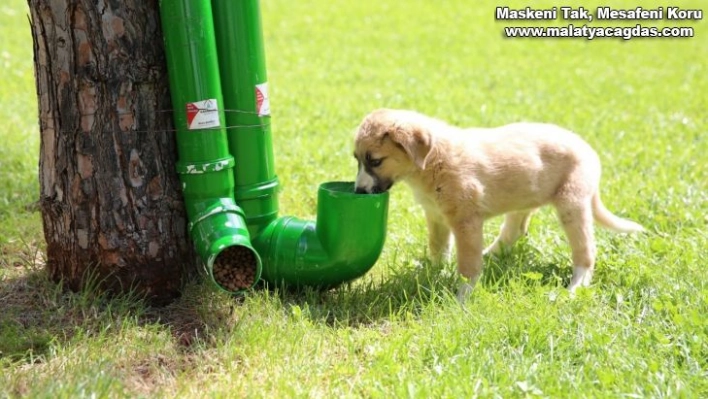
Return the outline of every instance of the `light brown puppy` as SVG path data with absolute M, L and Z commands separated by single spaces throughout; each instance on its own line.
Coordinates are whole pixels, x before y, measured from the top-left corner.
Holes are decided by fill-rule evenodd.
M 357 192 L 373 193 L 387 191 L 395 182 L 404 181 L 411 187 L 415 197 L 424 209 L 428 226 L 430 256 L 436 264 L 449 256 L 451 232 L 455 240 L 458 270 L 463 279 L 458 289 L 458 298 L 462 300 L 470 294 L 482 271 L 483 254 L 497 252 L 504 246 L 509 246 L 526 233 L 532 212 L 542 205 L 550 204 L 555 207 L 572 249 L 573 273 L 569 287 L 572 292 L 580 285 L 589 286 L 592 277 L 596 252 L 592 221 L 617 232 L 636 232 L 644 230 L 639 224 L 617 217 L 605 208 L 600 199 L 599 189 L 601 166 L 596 152 L 576 134 L 554 125 L 535 123 L 517 123 L 495 128 L 479 128 L 461 129 L 413 111 L 382 109 L 367 115 L 357 130 L 355 141 L 355 156 L 360 164 L 355 185 Z M 506 214 L 500 234 L 488 248 L 483 249 L 483 221 L 500 214 Z

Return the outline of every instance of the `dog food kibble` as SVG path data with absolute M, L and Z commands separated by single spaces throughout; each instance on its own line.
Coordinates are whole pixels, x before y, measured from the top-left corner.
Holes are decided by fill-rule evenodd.
M 213 273 L 215 281 L 224 288 L 230 291 L 236 291 L 248 288 L 254 284 L 257 261 L 255 254 L 251 250 L 246 247 L 238 246 L 231 246 L 219 253 L 213 265 Z

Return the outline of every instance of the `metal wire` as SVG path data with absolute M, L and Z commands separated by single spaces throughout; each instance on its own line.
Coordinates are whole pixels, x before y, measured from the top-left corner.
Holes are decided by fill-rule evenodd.
M 142 130 L 134 129 L 114 130 L 112 134 L 121 133 L 172 133 L 179 130 L 175 128 L 168 129 L 150 129 Z M 268 126 L 268 124 L 253 124 L 249 125 L 230 125 L 210 128 L 198 129 L 194 129 L 201 131 L 218 130 L 245 129 Z M 226 113 L 236 113 L 252 115 L 258 115 L 257 112 L 232 109 L 222 110 Z M 173 113 L 175 109 L 163 109 L 161 110 L 148 111 L 154 113 Z M 76 132 L 81 128 L 77 127 L 76 129 L 71 129 L 59 130 L 60 133 L 72 133 Z M 80 114 L 81 117 L 88 116 L 94 116 L 99 113 L 94 112 L 92 113 L 86 113 Z M 93 131 L 99 130 L 106 133 L 106 129 L 90 129 Z M 130 114 L 128 113 L 121 113 L 117 116 Z M 134 116 L 136 113 L 129 113 Z

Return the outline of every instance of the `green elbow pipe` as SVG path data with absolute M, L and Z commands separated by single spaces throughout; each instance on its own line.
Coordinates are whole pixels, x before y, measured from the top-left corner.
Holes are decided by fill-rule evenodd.
M 253 286 L 260 278 L 261 262 L 257 253 L 251 246 L 249 234 L 242 209 L 237 206 L 233 198 L 235 161 L 229 150 L 219 72 L 211 4 L 207 1 L 177 0 L 160 0 L 160 12 L 165 45 L 179 159 L 177 169 L 181 180 L 190 234 L 208 277 L 218 287 L 230 292 L 240 292 Z
M 330 288 L 359 277 L 369 271 L 379 257 L 385 241 L 388 205 L 388 193 L 376 194 L 354 194 L 354 182 L 329 182 L 320 185 L 318 192 L 317 215 L 316 222 L 300 220 L 294 217 L 282 217 L 269 224 L 253 243 L 263 258 L 263 280 L 276 286 Z
M 317 222 L 304 221 L 293 217 L 278 217 L 278 205 L 277 198 L 278 182 L 274 167 L 264 50 L 259 5 L 258 0 L 212 0 L 221 78 L 228 123 L 233 128 L 228 130 L 229 150 L 236 160 L 234 196 L 238 205 L 244 209 L 247 223 L 255 247 L 263 261 L 262 278 L 269 284 L 292 286 L 332 287 L 361 276 L 373 266 L 381 252 L 385 239 L 388 202 L 388 194 L 368 195 L 355 194 L 353 183 L 332 182 L 321 185 L 318 192 Z

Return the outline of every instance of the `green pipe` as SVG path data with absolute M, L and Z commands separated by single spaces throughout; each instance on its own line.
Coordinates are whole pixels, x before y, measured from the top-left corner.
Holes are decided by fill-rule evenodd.
M 242 1 L 225 0 L 212 2 L 221 74 L 221 79 L 226 109 L 226 119 L 228 126 L 229 150 L 241 166 L 235 172 L 235 200 L 245 210 L 247 223 L 251 232 L 254 236 L 278 217 L 278 201 L 277 194 L 279 183 L 275 173 L 265 59 L 258 1 Z
M 175 0 L 160 0 L 160 10 L 167 62 L 179 159 L 176 168 L 181 180 L 190 234 L 209 280 L 221 289 L 230 292 L 240 292 L 253 286 L 260 277 L 262 267 L 260 259 L 250 242 L 250 238 L 243 212 L 233 198 L 235 161 L 228 148 L 225 120 L 211 5 L 209 1 Z
M 258 97 L 264 98 L 263 87 L 267 87 L 265 60 L 259 4 L 258 0 L 212 0 L 222 86 L 227 114 L 229 149 L 236 159 L 235 186 L 234 198 L 246 213 L 246 221 L 256 249 L 263 259 L 263 279 L 268 283 L 277 285 L 331 287 L 361 276 L 371 268 L 379 256 L 385 240 L 388 203 L 388 193 L 363 195 L 354 193 L 353 183 L 329 182 L 319 187 L 316 223 L 289 217 L 278 218 L 278 180 L 275 174 L 270 123 L 270 111 Z

